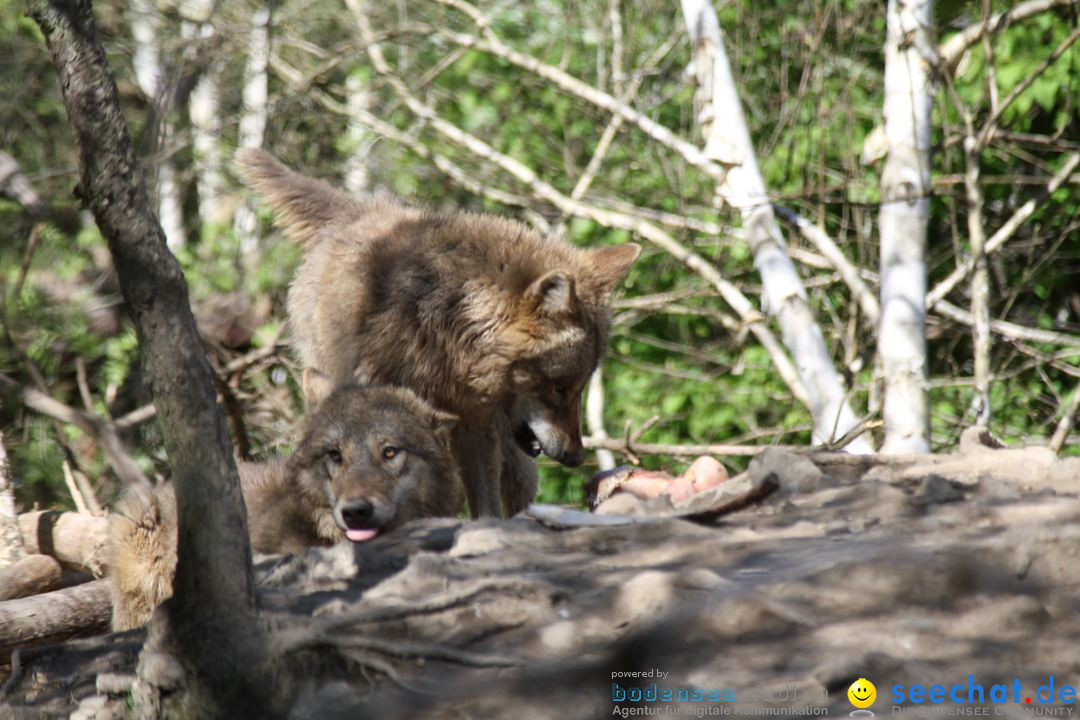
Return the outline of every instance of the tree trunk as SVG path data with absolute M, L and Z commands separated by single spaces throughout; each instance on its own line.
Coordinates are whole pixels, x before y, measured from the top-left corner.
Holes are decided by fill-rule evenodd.
M 55 558 L 65 567 L 99 577 L 106 573 L 109 562 L 108 529 L 108 518 L 72 512 L 44 511 L 35 511 L 20 514 L 17 519 L 23 545 L 28 553 L 48 555 Z
M 604 426 L 604 408 L 605 402 L 602 369 L 598 367 L 591 375 L 587 390 L 585 403 L 586 407 L 585 417 L 590 436 L 594 440 L 601 443 L 609 439 Z M 615 468 L 614 455 L 609 449 L 597 448 L 595 452 L 599 471 L 606 471 Z
M 221 173 L 224 157 L 220 146 L 221 132 L 219 89 L 213 67 L 210 63 L 203 71 L 190 95 L 188 107 L 192 130 L 193 159 L 199 204 L 199 216 L 203 224 L 220 221 L 221 193 L 224 185 Z M 186 16 L 181 26 L 184 36 L 197 43 L 211 37 L 214 31 L 209 21 L 213 8 L 210 0 L 191 0 L 182 4 L 182 10 Z
M 739 211 L 764 289 L 763 303 L 770 314 L 779 320 L 785 344 L 795 360 L 800 378 L 807 391 L 814 427 L 814 442 L 824 443 L 842 437 L 856 426 L 858 421 L 847 400 L 844 385 L 833 364 L 820 329 L 812 314 L 805 289 L 788 254 L 757 163 L 750 135 L 734 83 L 717 17 L 710 0 L 682 0 L 682 7 L 689 33 L 696 45 L 694 60 L 697 75 L 699 120 L 705 139 L 704 153 L 710 159 L 730 167 L 725 182 L 716 190 L 724 201 Z M 868 453 L 874 450 L 865 436 L 857 438 L 846 447 L 849 452 Z
M 58 588 L 62 580 L 62 569 L 56 559 L 47 555 L 32 554 L 9 566 L 0 569 L 0 602 L 46 592 Z
M 934 54 L 931 0 L 889 0 L 887 16 L 884 117 L 888 148 L 882 179 L 882 203 L 879 218 L 881 238 L 881 321 L 877 343 L 884 374 L 883 420 L 885 436 L 882 451 L 892 454 L 929 452 L 925 299 L 927 278 L 925 251 L 930 205 L 930 129 L 932 105 L 931 71 Z
M 11 565 L 24 558 L 26 554 L 20 533 L 8 460 L 3 440 L 3 435 L 0 431 L 0 568 Z
M 355 118 L 362 113 L 369 111 L 371 103 L 370 93 L 365 84 L 354 72 L 346 78 L 345 87 L 347 95 L 347 106 L 351 114 L 348 122 L 347 135 L 349 155 L 345 162 L 344 185 L 349 192 L 356 194 L 364 193 L 370 190 L 369 153 L 371 136 L 366 127 Z
M 160 13 L 152 0 L 132 0 L 132 34 L 135 46 L 133 59 L 136 81 L 145 97 L 154 105 L 159 116 L 164 113 L 164 73 L 157 44 L 160 33 Z M 154 173 L 158 215 L 170 248 L 176 248 L 185 243 L 182 204 L 174 166 L 164 149 L 169 131 L 168 121 L 162 116 L 159 129 L 160 135 L 153 145 L 159 159 L 155 164 Z
M 107 580 L 98 580 L 68 588 L 0 603 L 0 657 L 7 658 L 13 649 L 33 644 L 62 641 L 73 637 L 97 634 L 108 630 L 111 614 L 111 599 Z
M 989 277 L 988 260 L 984 251 L 986 238 L 983 217 L 984 198 L 981 186 L 981 166 L 980 151 L 976 137 L 972 133 L 965 138 L 964 144 L 966 168 L 965 177 L 965 187 L 968 204 L 968 231 L 974 269 L 971 280 L 971 309 L 973 320 L 972 332 L 974 367 L 974 393 L 970 410 L 977 424 L 988 428 L 991 414 L 990 399 L 990 381 L 991 377 L 990 356 L 991 345 L 989 301 Z
M 268 68 L 270 52 L 270 9 L 265 7 L 256 10 L 252 16 L 247 59 L 245 67 L 242 97 L 243 109 L 239 122 L 237 147 L 262 147 L 268 116 Z M 254 251 L 257 245 L 257 219 L 250 200 L 245 200 L 239 207 L 234 220 L 234 226 L 242 254 L 248 254 Z
M 154 216 L 121 112 L 117 89 L 97 35 L 90 0 L 30 0 L 30 12 L 42 30 L 57 71 L 79 154 L 81 179 L 77 192 L 93 213 L 112 253 L 125 304 L 133 318 L 139 342 L 142 371 L 154 398 L 177 496 L 179 547 L 174 596 L 154 618 L 144 659 L 173 653 L 184 671 L 185 685 L 167 699 L 166 713 L 195 717 L 258 716 L 269 698 L 267 641 L 254 611 L 253 577 L 245 511 L 223 415 L 215 400 L 211 374 L 191 312 L 183 275 Z

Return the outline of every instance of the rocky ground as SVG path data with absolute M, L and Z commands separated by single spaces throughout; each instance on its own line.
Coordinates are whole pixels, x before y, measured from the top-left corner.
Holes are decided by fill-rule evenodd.
M 1046 449 L 993 449 L 971 434 L 957 454 L 888 460 L 766 451 L 745 474 L 676 508 L 665 497 L 646 502 L 615 494 L 604 508 L 624 514 L 598 515 L 541 507 L 510 521 L 427 521 L 361 547 L 343 546 L 260 563 L 262 599 L 282 652 L 305 678 L 293 711 L 295 717 L 578 718 L 655 715 L 705 717 L 731 714 L 797 717 L 851 714 L 847 686 L 862 677 L 877 685 L 876 715 L 937 716 L 943 714 L 1006 716 L 1073 714 L 1068 688 L 1080 686 L 1080 458 L 1057 460 Z M 131 678 L 142 636 L 136 631 L 25 652 L 4 691 L 5 711 L 19 718 L 75 712 L 82 718 L 120 717 L 128 706 Z M 679 691 L 701 692 L 702 702 L 676 700 Z M 638 691 L 655 692 L 657 702 L 632 701 Z M 919 705 L 917 685 L 929 694 Z M 966 704 L 949 703 L 950 690 Z

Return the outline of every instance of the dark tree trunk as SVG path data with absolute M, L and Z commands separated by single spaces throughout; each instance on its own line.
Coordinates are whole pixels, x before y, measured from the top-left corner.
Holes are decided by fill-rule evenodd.
M 174 597 L 165 614 L 157 613 L 148 643 L 162 643 L 153 652 L 171 652 L 184 670 L 183 693 L 176 693 L 178 714 L 217 716 L 263 715 L 256 710 L 268 696 L 262 684 L 268 674 L 266 641 L 254 611 L 252 570 L 245 513 L 223 415 L 216 404 L 210 372 L 190 309 L 186 285 L 179 264 L 167 248 L 164 236 L 150 205 L 146 189 L 121 112 L 117 89 L 96 32 L 90 0 L 29 0 L 30 13 L 41 28 L 60 78 L 64 99 L 80 156 L 81 182 L 76 192 L 93 214 L 112 252 L 123 295 L 137 330 L 143 371 L 152 391 L 176 486 L 179 521 L 179 554 Z

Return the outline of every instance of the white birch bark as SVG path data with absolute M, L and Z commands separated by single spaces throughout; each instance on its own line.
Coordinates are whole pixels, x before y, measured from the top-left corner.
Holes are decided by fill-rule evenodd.
M 147 98 L 155 101 L 160 85 L 161 69 L 156 39 L 160 17 L 152 0 L 131 0 L 131 29 L 134 42 L 133 62 L 136 81 L 140 89 Z
M 347 130 L 348 145 L 351 149 L 345 164 L 344 181 L 345 188 L 355 194 L 366 193 L 369 189 L 370 178 L 368 164 L 370 137 L 366 127 L 356 118 L 363 113 L 368 111 L 371 103 L 370 92 L 364 83 L 354 74 L 350 74 L 346 80 L 347 107 L 350 113 Z
M 927 278 L 925 251 L 930 204 L 930 133 L 933 89 L 931 76 L 934 51 L 932 28 L 932 0 L 889 0 L 887 15 L 884 118 L 888 149 L 882 175 L 882 202 L 879 218 L 881 238 L 881 321 L 877 344 L 884 374 L 883 418 L 885 435 L 882 452 L 891 454 L 929 452 L 925 299 Z
M 189 98 L 189 115 L 192 127 L 193 158 L 201 223 L 220 222 L 223 156 L 220 144 L 221 130 L 219 88 L 212 66 L 208 66 L 203 72 Z M 213 9 L 211 0 L 189 0 L 180 8 L 185 17 L 182 27 L 183 37 L 193 40 L 203 40 L 213 36 L 214 30 L 209 21 Z
M 0 433 L 0 568 L 10 566 L 22 559 L 26 555 L 18 522 L 18 514 L 15 506 L 13 485 L 2 433 Z
M 152 0 L 133 0 L 131 7 L 131 20 L 132 34 L 135 46 L 133 59 L 136 81 L 144 95 L 161 109 L 164 78 L 157 41 L 160 31 L 160 13 Z M 171 128 L 162 117 L 155 155 L 160 158 L 155 167 L 148 168 L 148 179 L 155 181 L 158 209 L 158 217 L 170 248 L 175 249 L 183 245 L 185 240 L 182 206 L 174 169 L 166 151 Z
M 603 420 L 604 410 L 604 395 L 602 370 L 598 367 L 591 376 L 587 390 L 586 399 L 586 422 L 591 437 L 598 441 L 603 441 L 608 439 Z M 595 451 L 599 471 L 612 470 L 615 466 L 614 454 L 609 450 L 600 448 Z
M 186 237 L 184 227 L 182 203 L 180 197 L 180 187 L 176 177 L 175 167 L 168 157 L 162 157 L 158 169 L 158 175 L 157 180 L 159 217 L 169 249 L 174 251 L 186 244 Z
M 767 311 L 780 322 L 784 343 L 795 360 L 800 378 L 807 391 L 814 427 L 814 442 L 824 443 L 841 437 L 854 428 L 858 421 L 847 400 L 845 389 L 828 353 L 822 333 L 812 314 L 805 289 L 787 252 L 754 152 L 751 139 L 735 86 L 715 11 L 710 0 L 682 0 L 682 8 L 690 36 L 696 43 L 694 62 L 698 83 L 699 122 L 705 137 L 704 153 L 712 160 L 730 166 L 726 179 L 717 189 L 718 195 L 740 213 L 764 288 L 763 301 Z M 874 450 L 864 435 L 845 447 L 849 452 L 868 453 Z
M 268 68 L 270 53 L 270 9 L 264 6 L 252 14 L 242 96 L 243 110 L 239 122 L 237 147 L 262 147 L 268 120 Z M 234 219 L 234 228 L 243 254 L 252 253 L 257 247 L 257 219 L 250 201 L 246 200 L 238 209 Z
M 971 309 L 973 320 L 972 330 L 974 365 L 974 392 L 971 409 L 978 425 L 988 427 L 991 412 L 989 391 L 991 375 L 990 360 L 991 340 L 989 302 L 989 274 L 987 257 L 984 250 L 986 237 L 983 220 L 984 199 L 981 186 L 981 169 L 978 143 L 973 133 L 966 136 L 964 144 L 966 165 L 965 186 L 968 203 L 968 220 L 969 240 L 974 266 L 971 282 Z

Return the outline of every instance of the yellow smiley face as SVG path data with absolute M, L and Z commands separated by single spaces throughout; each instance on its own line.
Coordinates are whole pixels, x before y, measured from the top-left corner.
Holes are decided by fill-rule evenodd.
M 873 704 L 876 698 L 876 688 L 872 683 L 864 678 L 860 678 L 851 685 L 848 690 L 848 696 L 851 703 L 858 708 L 866 708 Z

